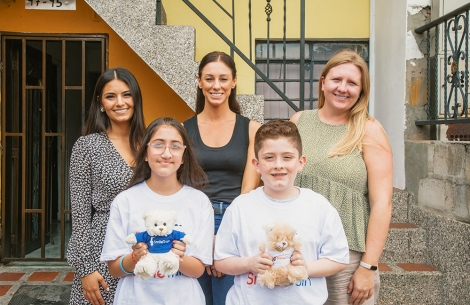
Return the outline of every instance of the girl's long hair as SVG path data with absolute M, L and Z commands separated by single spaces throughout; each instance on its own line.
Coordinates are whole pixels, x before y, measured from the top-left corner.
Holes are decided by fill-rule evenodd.
M 329 152 L 328 157 L 346 155 L 357 149 L 360 153 L 362 150 L 362 141 L 366 132 L 366 124 L 368 120 L 374 120 L 368 113 L 368 104 L 370 93 L 370 78 L 368 68 L 366 63 L 360 55 L 355 50 L 346 49 L 335 54 L 326 64 L 321 74 L 321 79 L 325 78 L 331 69 L 342 64 L 351 63 L 358 67 L 361 73 L 362 90 L 357 101 L 349 111 L 347 125 L 347 131 L 343 139 L 340 140 Z M 325 103 L 325 95 L 322 89 L 322 83 L 320 80 L 319 85 L 319 92 L 318 107 L 319 109 L 323 107 Z
M 102 104 L 101 102 L 103 90 L 106 84 L 115 79 L 121 80 L 128 85 L 134 102 L 134 112 L 130 124 L 130 128 L 129 143 L 135 159 L 145 128 L 142 106 L 142 98 L 141 91 L 136 79 L 132 73 L 126 69 L 117 67 L 105 71 L 98 79 L 94 91 L 89 111 L 88 117 L 82 131 L 82 135 L 86 135 L 94 133 L 106 132 L 111 124 L 110 120 L 106 113 L 100 111 Z
M 149 164 L 145 160 L 148 150 L 148 145 L 147 145 L 159 127 L 164 125 L 174 127 L 182 137 L 183 143 L 186 147 L 183 154 L 182 163 L 177 171 L 177 178 L 180 183 L 190 186 L 196 189 L 202 190 L 207 183 L 208 180 L 206 174 L 198 163 L 194 155 L 188 135 L 182 124 L 172 118 L 164 117 L 153 121 L 147 128 L 143 137 L 135 162 L 136 165 L 134 174 L 129 183 L 129 188 L 150 178 L 151 174 L 151 170 Z
M 232 78 L 235 79 L 237 75 L 237 72 L 234 60 L 227 54 L 223 52 L 218 51 L 214 51 L 205 55 L 201 61 L 199 65 L 198 72 L 198 78 L 201 79 L 202 73 L 203 68 L 208 64 L 212 62 L 216 62 L 220 61 L 224 63 L 231 70 L 232 74 Z M 229 107 L 231 111 L 240 114 L 240 106 L 236 98 L 236 84 L 235 87 L 231 89 L 231 92 L 228 101 Z M 202 89 L 197 86 L 196 108 L 195 113 L 198 114 L 202 112 L 204 108 L 205 104 L 205 98 L 203 94 Z

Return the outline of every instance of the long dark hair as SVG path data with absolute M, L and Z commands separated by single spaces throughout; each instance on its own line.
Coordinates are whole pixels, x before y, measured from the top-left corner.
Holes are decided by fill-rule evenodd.
M 136 157 L 145 128 L 142 106 L 142 97 L 140 88 L 133 74 L 129 71 L 120 67 L 107 70 L 98 78 L 94 91 L 87 119 L 81 135 L 86 135 L 94 133 L 106 132 L 111 123 L 106 113 L 99 110 L 102 106 L 101 100 L 103 88 L 104 88 L 106 84 L 115 79 L 125 82 L 129 87 L 134 103 L 134 112 L 130 124 L 130 130 L 129 143 L 134 157 Z
M 182 163 L 177 171 L 177 178 L 179 182 L 200 190 L 207 184 L 207 177 L 200 165 L 198 163 L 193 153 L 188 135 L 182 124 L 170 117 L 156 119 L 148 126 L 143 137 L 135 162 L 136 165 L 134 174 L 129 183 L 129 187 L 131 187 L 150 178 L 151 174 L 151 170 L 149 165 L 145 158 L 147 155 L 148 144 L 153 135 L 156 133 L 159 127 L 164 125 L 174 127 L 182 137 L 183 143 L 186 147 L 183 154 Z
M 237 74 L 235 63 L 233 59 L 227 54 L 223 52 L 218 51 L 214 51 L 205 55 L 201 61 L 199 65 L 198 72 L 198 78 L 201 78 L 203 69 L 208 63 L 220 61 L 224 63 L 232 72 L 232 77 L 234 80 Z M 228 102 L 230 110 L 236 113 L 240 114 L 240 106 L 236 98 L 236 85 L 231 91 Z M 204 108 L 205 104 L 205 98 L 203 94 L 202 90 L 198 85 L 197 89 L 196 106 L 196 115 L 202 112 Z

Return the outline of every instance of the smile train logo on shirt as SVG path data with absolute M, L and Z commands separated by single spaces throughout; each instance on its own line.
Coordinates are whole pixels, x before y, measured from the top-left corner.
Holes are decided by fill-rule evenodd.
M 166 244 L 170 242 L 170 240 L 156 240 L 156 239 L 152 237 L 149 242 L 150 246 L 153 246 L 157 244 Z

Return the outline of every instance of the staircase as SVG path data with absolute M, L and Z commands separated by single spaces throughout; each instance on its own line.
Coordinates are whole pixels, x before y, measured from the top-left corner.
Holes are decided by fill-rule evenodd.
M 422 228 L 408 222 L 409 208 L 411 204 L 412 197 L 407 191 L 395 190 L 392 199 L 393 205 L 391 222 L 388 237 L 381 257 L 379 266 L 381 283 L 378 305 L 395 305 L 399 304 L 410 305 L 425 305 L 442 304 L 441 298 L 442 274 L 435 268 L 427 264 L 428 260 L 426 249 L 427 232 Z
M 191 109 L 195 109 L 198 64 L 195 60 L 195 28 L 188 26 L 168 26 L 155 24 L 156 12 L 156 0 L 125 1 L 103 0 L 85 0 L 88 4 L 164 81 L 182 98 Z M 253 120 L 264 123 L 264 97 L 259 95 L 240 95 L 236 96 L 240 105 L 242 114 Z

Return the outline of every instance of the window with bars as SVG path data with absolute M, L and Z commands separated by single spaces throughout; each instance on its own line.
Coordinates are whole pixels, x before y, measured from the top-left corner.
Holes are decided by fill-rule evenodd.
M 306 40 L 304 53 L 305 55 L 304 68 L 300 68 L 300 41 L 289 41 L 285 43 L 282 41 L 270 41 L 269 44 L 265 41 L 260 40 L 256 42 L 256 65 L 267 77 L 272 83 L 276 86 L 296 105 L 300 108 L 300 72 L 304 73 L 304 88 L 303 92 L 304 102 L 304 109 L 316 109 L 318 100 L 318 84 L 321 72 L 327 61 L 336 53 L 340 50 L 347 48 L 357 50 L 368 64 L 369 58 L 369 50 L 368 39 L 348 40 L 337 40 Z M 265 105 L 264 115 L 266 120 L 279 119 L 289 119 L 295 112 L 258 74 L 256 77 L 256 94 L 264 95 Z

